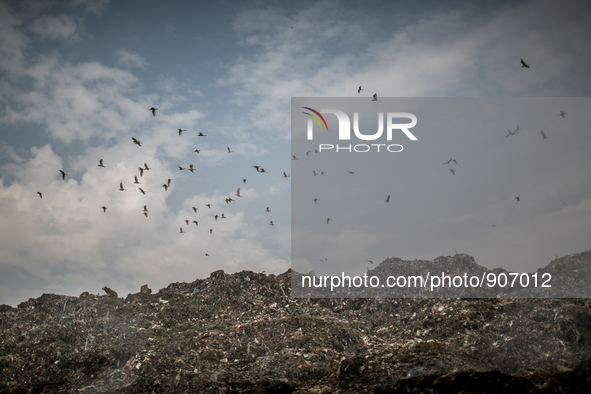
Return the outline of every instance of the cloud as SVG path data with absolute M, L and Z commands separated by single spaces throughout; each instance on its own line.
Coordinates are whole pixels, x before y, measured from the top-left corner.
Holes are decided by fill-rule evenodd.
M 139 68 L 144 69 L 148 66 L 146 59 L 140 55 L 132 51 L 125 49 L 119 49 L 116 53 L 118 57 L 116 64 L 117 66 L 121 66 L 130 68 L 135 67 Z
M 71 38 L 76 32 L 76 23 L 73 18 L 64 14 L 56 16 L 41 16 L 28 25 L 28 30 L 39 35 L 43 38 L 52 39 L 64 39 Z

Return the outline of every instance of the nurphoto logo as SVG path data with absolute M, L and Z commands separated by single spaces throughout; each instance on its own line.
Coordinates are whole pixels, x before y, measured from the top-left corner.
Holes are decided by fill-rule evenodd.
M 352 132 L 357 139 L 364 141 L 375 141 L 382 137 L 384 129 L 384 112 L 378 112 L 378 131 L 373 134 L 362 134 L 359 129 L 359 112 L 353 112 L 353 128 L 351 128 L 351 124 L 349 116 L 343 111 L 335 109 L 323 109 L 317 111 L 309 107 L 301 107 L 312 112 L 302 112 L 312 118 L 307 121 L 307 139 L 312 141 L 314 137 L 313 124 L 314 119 L 322 131 L 325 127 L 328 132 L 328 126 L 323 114 L 332 114 L 336 116 L 338 121 L 338 137 L 339 141 L 351 140 Z M 386 137 L 387 141 L 392 141 L 393 130 L 401 130 L 411 141 L 417 141 L 417 138 L 408 130 L 417 125 L 417 117 L 411 113 L 401 112 L 388 112 L 386 116 L 387 121 L 386 130 Z M 399 144 L 392 144 L 374 143 L 372 144 L 360 144 L 350 145 L 319 144 L 318 152 L 329 150 L 355 152 L 359 152 L 363 153 L 374 149 L 380 152 L 380 147 L 385 147 L 388 152 L 402 152 L 403 146 Z M 394 119 L 410 119 L 410 123 L 394 123 Z

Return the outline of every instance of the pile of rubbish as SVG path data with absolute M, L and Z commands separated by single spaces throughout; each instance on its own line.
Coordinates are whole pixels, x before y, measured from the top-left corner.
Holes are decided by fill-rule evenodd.
M 591 392 L 591 312 L 589 299 L 475 298 L 372 299 L 332 298 L 291 298 L 291 269 L 277 276 L 249 271 L 227 274 L 220 270 L 190 283 L 174 283 L 154 293 L 145 285 L 139 292 L 122 298 L 106 286 L 104 295 L 84 293 L 77 297 L 48 294 L 21 303 L 18 308 L 0 305 L 0 393 L 299 393 L 499 393 L 542 393 Z M 578 256 L 582 270 L 590 265 L 588 252 Z

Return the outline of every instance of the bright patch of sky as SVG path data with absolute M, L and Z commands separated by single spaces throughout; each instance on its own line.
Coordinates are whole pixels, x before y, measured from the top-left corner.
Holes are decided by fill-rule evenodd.
M 588 1 L 572 1 L 557 7 L 554 2 L 445 2 L 351 2 L 327 1 L 286 4 L 274 2 L 184 2 L 77 0 L 66 2 L 40 1 L 0 1 L 0 303 L 13 304 L 45 292 L 78 295 L 84 291 L 98 293 L 105 284 L 124 295 L 147 283 L 155 290 L 174 282 L 206 277 L 214 270 L 283 272 L 290 267 L 291 178 L 290 143 L 290 97 L 369 97 L 376 92 L 382 97 L 555 97 L 586 97 L 591 90 Z M 544 186 L 561 195 L 577 218 L 589 218 L 589 176 L 577 171 L 565 181 Z M 482 240 L 450 244 L 429 258 L 458 251 L 476 255 L 488 244 Z M 563 255 L 590 248 L 575 236 L 551 253 Z M 556 213 L 556 226 L 589 234 L 588 224 L 570 225 Z M 473 187 L 476 198 L 487 189 L 475 179 Z M 253 166 L 263 166 L 269 173 L 258 173 Z M 151 169 L 139 176 L 145 162 Z M 532 66 L 521 69 L 520 58 Z M 167 192 L 161 185 L 172 179 Z M 141 147 L 132 142 L 132 136 L 142 142 Z M 158 107 L 155 118 L 148 109 Z M 551 160 L 542 164 L 552 171 Z M 571 160 L 574 167 L 586 164 Z M 59 169 L 68 174 L 63 181 Z M 565 109 L 572 116 L 584 116 Z

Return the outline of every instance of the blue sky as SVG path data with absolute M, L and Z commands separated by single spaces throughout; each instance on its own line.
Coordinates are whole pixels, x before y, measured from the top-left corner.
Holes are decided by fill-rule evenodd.
M 591 89 L 588 15 L 589 3 L 572 1 L 557 8 L 553 2 L 487 2 L 478 4 L 427 2 L 417 5 L 406 2 L 301 2 L 291 5 L 275 2 L 176 2 L 172 5 L 153 1 L 72 1 L 0 2 L 0 302 L 12 305 L 45 292 L 78 295 L 84 291 L 98 293 L 105 284 L 124 295 L 147 283 L 155 290 L 170 283 L 202 277 L 219 268 L 231 273 L 245 269 L 278 273 L 290 268 L 290 178 L 283 178 L 283 170 L 291 175 L 290 108 L 291 97 L 359 97 L 356 88 L 362 84 L 367 98 L 377 91 L 381 97 L 587 97 Z M 584 156 L 558 157 L 549 171 L 565 171 L 543 187 L 561 192 L 576 223 L 554 219 L 550 223 L 573 233 L 544 254 L 548 262 L 554 256 L 588 249 L 590 207 L 588 161 L 580 162 Z M 451 239 L 446 250 L 402 256 L 394 249 L 389 257 L 426 258 L 462 251 L 476 255 L 486 247 Z M 135 186 L 133 177 L 144 162 L 151 167 Z M 588 138 L 588 130 L 579 128 L 576 141 Z M 476 192 L 487 189 L 475 179 L 471 188 Z M 166 193 L 160 185 L 172 177 L 172 187 Z M 523 245 L 509 250 L 530 249 L 535 237 Z M 265 166 L 269 174 L 257 173 L 253 165 Z M 531 64 L 531 69 L 520 68 L 521 57 Z M 176 167 L 195 165 L 194 174 Z M 159 108 L 156 118 L 147 110 L 154 105 Z M 143 141 L 142 147 L 132 144 L 131 136 Z M 585 114 L 568 113 L 581 122 Z M 184 220 L 198 220 L 199 226 L 185 224 Z M 144 204 L 150 210 L 148 218 L 143 215 Z M 519 228 L 506 229 L 504 238 Z M 60 168 L 69 175 L 62 181 Z M 238 200 L 226 205 L 227 196 Z M 239 186 L 243 197 L 234 196 Z M 228 218 L 215 220 L 214 213 Z M 102 158 L 106 168 L 96 166 Z M 178 128 L 187 129 L 179 138 Z M 118 191 L 120 181 L 127 190 Z

